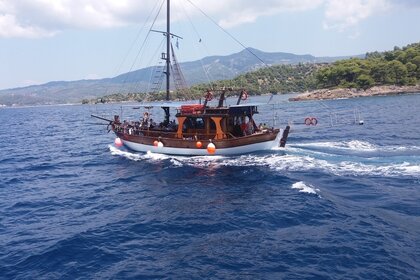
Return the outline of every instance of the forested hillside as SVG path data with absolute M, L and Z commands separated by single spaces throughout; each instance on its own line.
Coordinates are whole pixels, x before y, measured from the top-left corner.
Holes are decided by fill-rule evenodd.
M 313 89 L 316 87 L 316 83 L 315 74 L 317 70 L 326 66 L 322 64 L 316 64 L 304 63 L 306 64 L 288 65 L 278 65 L 260 69 L 256 71 L 246 73 L 238 76 L 231 80 L 216 81 L 210 84 L 212 88 L 228 87 L 237 88 L 246 88 L 251 94 L 275 93 L 280 93 L 301 92 Z M 207 84 L 200 84 L 191 88 L 193 92 L 202 92 L 210 86 Z
M 420 80 L 420 43 L 415 43 L 402 48 L 395 47 L 393 51 L 367 53 L 365 59 L 360 59 L 356 58 L 339 61 L 333 63 L 329 66 L 319 70 L 316 75 L 317 88 L 329 88 L 333 87 L 350 88 L 361 88 L 365 89 L 379 85 L 416 85 Z
M 252 95 L 257 95 L 267 93 L 280 93 L 301 92 L 314 89 L 316 88 L 316 83 L 315 74 L 318 70 L 328 64 L 319 64 L 303 63 L 295 65 L 278 65 L 260 69 L 256 71 L 250 72 L 240 75 L 233 79 L 229 80 L 223 80 L 200 84 L 193 86 L 188 89 L 180 91 L 176 91 L 171 94 L 171 98 L 180 100 L 197 99 L 203 96 L 204 92 L 210 89 L 228 87 L 241 89 L 245 89 Z M 101 102 L 139 101 L 148 100 L 163 100 L 167 94 L 162 91 L 158 93 L 141 93 L 119 94 L 114 94 L 103 97 L 97 101 Z M 85 104 L 90 100 L 84 100 Z

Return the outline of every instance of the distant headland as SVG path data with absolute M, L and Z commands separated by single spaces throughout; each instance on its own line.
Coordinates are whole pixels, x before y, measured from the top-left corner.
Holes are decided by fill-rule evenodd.
M 355 58 L 338 61 L 331 64 L 318 70 L 315 75 L 316 85 L 316 89 L 309 89 L 304 93 L 288 100 L 295 101 L 325 99 L 348 98 L 370 96 L 397 95 L 397 94 L 414 93 L 420 92 L 420 43 L 413 43 L 402 48 L 396 47 L 392 51 L 367 53 L 365 59 Z
M 299 95 L 289 99 L 289 101 L 321 100 L 330 99 L 338 99 L 351 98 L 362 97 L 379 96 L 394 95 L 416 93 L 420 93 L 420 85 L 412 86 L 404 86 L 386 85 L 381 86 L 375 86 L 367 89 L 347 88 L 325 89 L 320 89 L 300 94 Z

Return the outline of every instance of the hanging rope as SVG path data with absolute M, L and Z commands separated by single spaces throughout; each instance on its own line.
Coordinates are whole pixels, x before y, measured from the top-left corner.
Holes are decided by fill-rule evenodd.
M 263 60 L 252 51 L 248 48 L 231 34 L 217 23 L 215 20 L 208 15 L 191 1 L 189 0 L 187 0 L 188 2 L 198 10 L 214 24 L 232 39 L 240 45 L 251 54 L 267 67 L 269 67 Z

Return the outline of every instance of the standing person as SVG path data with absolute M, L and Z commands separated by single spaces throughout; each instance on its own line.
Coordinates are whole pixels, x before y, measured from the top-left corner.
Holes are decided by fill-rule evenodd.
M 241 119 L 243 120 L 242 121 L 240 127 L 243 135 L 246 136 L 247 134 L 247 125 L 245 117 Z
M 252 135 L 254 132 L 254 123 L 252 119 L 250 117 L 249 120 L 247 124 L 246 131 L 247 129 L 247 135 Z
M 149 127 L 149 114 L 148 112 L 144 112 L 143 117 L 141 124 L 142 127 L 147 128 Z

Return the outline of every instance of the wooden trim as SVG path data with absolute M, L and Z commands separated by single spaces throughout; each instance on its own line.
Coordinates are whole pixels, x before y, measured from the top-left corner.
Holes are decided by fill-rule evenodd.
M 183 124 L 186 119 L 186 117 L 177 117 L 178 121 L 178 129 L 176 135 L 177 138 L 182 138 L 183 136 L 182 132 L 183 128 Z
M 222 129 L 221 124 L 222 117 L 211 117 L 211 118 L 214 122 L 216 126 L 216 134 L 214 139 L 220 140 L 221 139 L 227 138 L 225 133 L 224 133 Z

